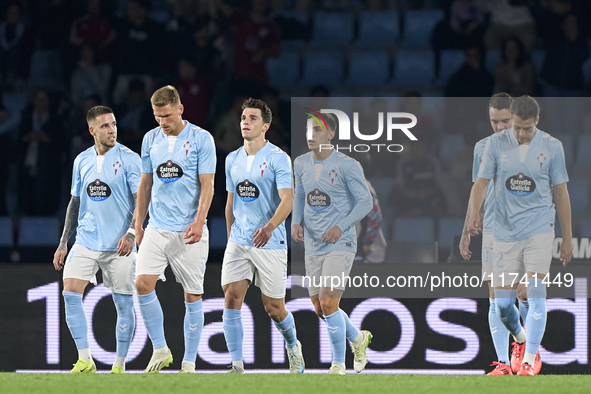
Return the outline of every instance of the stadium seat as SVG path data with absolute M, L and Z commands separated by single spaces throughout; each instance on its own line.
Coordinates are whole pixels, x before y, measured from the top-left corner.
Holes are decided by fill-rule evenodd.
M 591 135 L 587 134 L 583 134 L 578 136 L 578 140 L 576 145 L 577 149 L 576 154 L 575 169 L 586 171 L 591 171 Z
M 381 85 L 389 81 L 390 77 L 390 65 L 388 51 L 384 50 L 355 50 L 349 54 L 349 68 L 348 77 L 346 82 L 350 85 Z
M 536 73 L 539 75 L 541 72 L 542 67 L 545 60 L 546 52 L 543 50 L 534 50 L 531 55 L 531 60 L 535 69 Z
M 209 231 L 209 246 L 212 248 L 225 248 L 227 241 L 227 233 L 226 222 L 224 217 L 214 217 L 210 219 L 209 218 L 207 223 Z
M 4 106 L 8 109 L 13 111 L 20 112 L 26 108 L 27 102 L 27 98 L 25 93 L 2 92 L 2 102 Z
M 439 79 L 441 83 L 446 84 L 451 76 L 455 72 L 463 65 L 464 61 L 464 51 L 460 50 L 445 50 L 441 52 L 441 61 Z
M 574 139 L 572 134 L 568 134 L 553 134 L 552 136 L 561 141 L 564 151 L 566 164 L 568 168 L 573 164 L 574 160 Z
M 24 217 L 20 219 L 18 242 L 19 246 L 53 246 L 57 247 L 60 237 L 60 225 L 59 220 L 55 217 Z
M 591 237 L 591 220 L 588 219 L 583 221 L 580 234 L 581 237 Z
M 591 58 L 588 58 L 586 62 L 583 65 L 583 73 L 585 84 L 589 84 L 591 81 Z
M 429 47 L 431 34 L 436 24 L 444 18 L 444 14 L 442 10 L 413 10 L 405 13 L 405 25 L 403 45 L 408 48 L 425 48 Z
M 570 197 L 572 213 L 575 214 L 582 214 L 586 213 L 589 207 L 590 194 L 589 187 L 589 182 L 587 178 L 571 178 L 568 184 L 568 189 Z
M 354 43 L 358 47 L 390 47 L 396 44 L 399 37 L 399 14 L 395 11 L 365 11 L 360 14 L 359 21 L 359 25 L 358 40 Z
M 31 59 L 31 63 L 29 84 L 36 87 L 55 88 L 59 87 L 63 85 L 63 73 L 59 51 L 43 50 L 34 51 Z
M 500 50 L 489 50 L 491 51 L 487 51 L 486 56 L 485 65 L 487 70 L 490 72 L 494 74 L 498 65 L 502 62 L 502 55 Z
M 169 21 L 171 19 L 168 11 L 166 10 L 151 10 L 150 13 L 150 17 L 153 21 L 163 25 L 166 25 Z
M 422 241 L 426 242 L 435 241 L 435 228 L 434 219 L 430 217 L 399 217 L 394 220 L 393 232 L 391 240 L 395 242 L 404 241 Z
M 302 11 L 285 11 L 281 13 L 281 16 L 287 19 L 294 19 L 301 23 L 305 25 L 307 24 L 309 20 L 308 15 L 306 12 Z
M 434 56 L 432 51 L 428 50 L 422 50 L 414 51 L 402 50 L 396 52 L 394 64 L 394 74 L 393 85 L 400 86 L 430 86 L 433 78 L 433 68 Z
M 295 85 L 297 83 L 300 76 L 300 63 L 299 52 L 296 50 L 287 50 L 284 48 L 279 58 L 271 59 L 267 59 L 267 68 L 269 75 L 269 84 L 274 87 L 289 86 Z
M 0 247 L 9 247 L 13 246 L 13 238 L 12 225 L 12 221 L 10 217 L 0 217 Z
M 383 207 L 387 205 L 390 193 L 395 183 L 395 179 L 392 177 L 370 177 L 372 178 L 367 178 L 370 183 L 374 189 L 381 207 Z
M 353 38 L 354 30 L 354 22 L 352 13 L 322 12 L 318 12 L 314 14 L 313 37 L 309 45 L 318 46 L 347 46 Z
M 386 255 L 384 263 L 395 264 L 420 263 L 438 263 L 438 251 L 437 242 L 433 241 L 428 242 L 422 241 L 400 241 L 398 242 L 390 242 L 387 247 L 386 251 Z
M 459 134 L 443 134 L 441 138 L 440 153 L 440 157 L 442 165 L 445 169 L 449 168 L 455 156 L 459 153 L 463 151 L 465 147 L 463 135 Z
M 314 85 L 321 84 L 329 86 L 335 85 L 341 82 L 344 76 L 345 59 L 343 51 L 338 50 L 308 49 L 305 54 L 303 65 L 303 78 L 302 82 L 307 85 Z
M 464 224 L 464 218 L 441 218 L 438 222 L 438 241 L 439 247 L 444 248 L 452 248 L 452 241 L 454 236 L 461 235 Z

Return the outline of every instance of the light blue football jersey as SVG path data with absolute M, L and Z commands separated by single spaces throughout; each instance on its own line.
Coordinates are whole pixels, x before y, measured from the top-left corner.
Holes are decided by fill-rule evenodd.
M 214 141 L 210 133 L 203 129 L 186 121 L 185 127 L 175 139 L 171 139 L 158 127 L 148 132 L 144 137 L 142 145 L 142 173 L 153 173 L 153 181 L 149 211 L 150 215 L 149 225 L 160 229 L 174 231 L 184 231 L 196 218 L 201 187 L 198 174 L 215 174 L 216 162 L 216 155 Z
M 267 224 L 275 213 L 281 201 L 278 193 L 278 189 L 292 189 L 292 183 L 291 158 L 279 148 L 268 141 L 263 148 L 255 154 L 250 170 L 247 166 L 247 155 L 243 146 L 227 156 L 225 165 L 226 179 L 226 191 L 234 193 L 233 204 L 233 212 L 235 220 L 232 226 L 229 241 L 246 246 L 253 246 L 253 236 L 256 231 Z M 273 232 L 271 238 L 263 249 L 287 249 L 285 225 L 283 221 Z
M 133 194 L 137 192 L 141 171 L 140 156 L 123 145 L 118 143 L 106 153 L 102 165 L 98 168 L 97 155 L 94 145 L 78 155 L 74 161 L 71 191 L 72 196 L 80 197 L 80 204 L 76 239 L 76 243 L 96 251 L 116 251 L 119 240 L 128 230 L 132 220 L 135 204 Z
M 491 180 L 487 187 L 484 205 L 483 233 L 492 234 L 494 227 L 494 211 L 495 207 L 494 200 L 494 181 Z M 490 136 L 488 136 L 477 142 L 474 148 L 474 157 L 472 173 L 472 181 L 475 182 L 478 176 L 480 165 L 483 159 L 484 148 Z
M 487 179 L 495 179 L 495 217 L 494 232 L 495 240 L 505 242 L 527 239 L 536 234 L 554 232 L 555 211 L 552 195 L 552 186 L 568 182 L 564 153 L 561 141 L 538 129 L 528 148 L 525 158 L 521 162 L 519 145 L 512 128 L 492 135 L 488 140 L 483 155 L 483 159 L 478 176 Z
M 355 159 L 334 150 L 329 157 L 322 161 L 322 166 L 317 180 L 315 162 L 311 152 L 299 156 L 294 162 L 295 192 L 293 214 L 293 224 L 301 224 L 303 220 L 305 253 L 311 255 L 321 255 L 336 251 L 357 251 L 357 239 L 355 229 L 355 224 L 363 219 L 373 209 L 373 200 L 365 179 L 361 165 Z M 334 226 L 338 226 L 343 232 L 341 238 L 334 244 L 322 242 L 322 235 Z

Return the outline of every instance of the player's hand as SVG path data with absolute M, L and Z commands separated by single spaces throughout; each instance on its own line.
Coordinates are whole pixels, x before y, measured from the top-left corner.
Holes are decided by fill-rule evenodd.
M 184 237 L 187 241 L 186 240 L 185 244 L 193 244 L 198 242 L 201 240 L 203 233 L 203 227 L 204 223 L 200 223 L 194 222 L 189 225 L 190 226 L 186 229 Z
M 145 231 L 144 230 L 141 226 L 141 225 L 138 226 L 136 222 L 135 230 L 136 232 L 135 237 L 135 241 L 138 246 L 140 246 L 144 236 Z
M 265 226 L 257 230 L 253 235 L 253 243 L 256 248 L 259 248 L 265 246 L 272 236 L 273 230 L 269 225 L 265 225 Z
M 120 256 L 129 256 L 133 250 L 133 249 L 135 245 L 135 235 L 131 233 L 127 232 L 127 233 L 123 235 L 119 241 L 117 249 L 117 254 Z
M 564 266 L 565 266 L 571 261 L 573 252 L 572 239 L 570 238 L 563 238 L 563 239 L 560 245 L 560 259 L 563 265 Z
M 482 230 L 482 228 L 479 215 L 471 215 L 468 220 L 468 229 L 471 234 L 479 234 Z
M 472 254 L 470 250 L 469 251 L 470 241 L 470 233 L 468 232 L 462 232 L 461 239 L 460 238 L 459 248 L 461 256 L 466 260 L 470 259 Z
M 55 268 L 55 270 L 59 271 L 63 268 L 64 264 L 64 261 L 67 254 L 67 245 L 65 244 L 60 244 L 57 249 L 54 255 L 53 264 Z
M 304 241 L 304 234 L 302 226 L 298 224 L 293 224 L 291 228 L 291 236 L 293 240 L 297 242 L 301 242 Z
M 339 240 L 342 235 L 342 233 L 341 229 L 337 226 L 334 226 L 327 231 L 327 232 L 322 235 L 322 242 L 335 244 L 333 243 L 335 243 Z

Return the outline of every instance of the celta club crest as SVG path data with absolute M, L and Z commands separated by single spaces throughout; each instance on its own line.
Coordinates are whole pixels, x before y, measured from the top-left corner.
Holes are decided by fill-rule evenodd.
M 335 170 L 333 169 L 329 174 L 329 176 L 331 180 L 331 185 L 333 185 L 336 178 L 337 178 L 337 174 Z
M 540 162 L 540 169 L 542 169 L 543 163 L 546 159 L 546 157 L 542 154 L 544 153 L 540 153 L 540 154 L 537 158 Z
M 184 148 L 186 152 L 186 156 L 188 156 L 188 152 L 191 147 L 192 149 L 192 146 L 190 142 L 191 141 L 187 141 L 183 146 L 183 148 Z
M 264 163 L 260 165 L 261 173 L 261 177 L 263 176 L 264 172 L 264 170 L 268 168 L 267 164 L 265 161 Z
M 117 174 L 117 172 L 120 167 L 121 169 L 121 165 L 119 161 L 117 161 L 117 162 L 113 164 L 113 167 L 115 171 L 115 177 Z

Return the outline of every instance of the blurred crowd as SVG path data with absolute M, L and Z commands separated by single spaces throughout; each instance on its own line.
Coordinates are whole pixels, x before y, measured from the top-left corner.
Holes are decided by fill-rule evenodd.
M 366 11 L 398 11 L 404 28 L 404 13 L 410 10 L 442 10 L 444 17 L 432 29 L 429 50 L 434 53 L 434 74 L 437 79 L 443 50 L 464 50 L 464 62 L 451 76 L 439 93 L 446 96 L 488 96 L 497 91 L 506 91 L 512 95 L 583 96 L 588 92 L 584 71 L 589 52 L 591 29 L 591 3 L 586 0 L 239 0 L 23 0 L 1 2 L 0 11 L 0 157 L 3 174 L 0 178 L 0 215 L 61 215 L 68 200 L 71 165 L 76 155 L 93 143 L 84 118 L 89 108 L 99 104 L 112 106 L 118 121 L 118 140 L 138 153 L 144 133 L 156 126 L 149 101 L 152 91 L 168 83 L 178 87 L 185 110 L 183 118 L 212 132 L 218 151 L 218 174 L 223 174 L 224 156 L 242 144 L 238 123 L 241 102 L 250 95 L 267 101 L 275 116 L 267 139 L 290 152 L 290 123 L 289 90 L 270 85 L 266 60 L 280 57 L 284 42 L 311 39 L 312 28 L 289 17 L 296 11 L 311 16 L 318 11 L 359 13 Z M 422 132 L 431 143 L 412 150 L 412 158 L 397 164 L 395 171 L 385 173 L 378 163 L 374 165 L 373 175 L 395 177 L 406 189 L 382 202 L 410 215 L 462 215 L 463 203 L 438 186 L 446 177 L 468 179 L 472 148 L 478 136 L 466 130 L 462 152 L 441 172 L 439 161 L 441 120 L 434 114 L 423 114 Z M 331 90 L 322 86 L 301 86 L 302 92 L 312 96 L 331 96 Z M 484 67 L 488 54 L 498 50 L 502 58 L 494 71 Z M 419 88 L 396 93 L 416 100 L 420 114 L 420 97 L 426 94 Z M 223 216 L 223 199 L 214 199 L 212 216 Z M 535 50 L 546 53 L 539 68 L 531 55 Z M 217 195 L 224 195 L 223 175 L 216 180 Z M 418 164 L 423 175 L 419 180 L 412 177 Z M 416 212 L 418 201 L 430 200 Z M 467 197 L 467 189 L 457 193 Z M 459 127 L 454 133 L 464 133 Z

